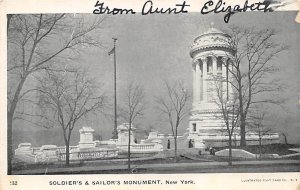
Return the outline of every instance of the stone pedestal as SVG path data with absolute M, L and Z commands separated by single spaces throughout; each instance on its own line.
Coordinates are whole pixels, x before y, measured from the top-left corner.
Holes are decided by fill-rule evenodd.
M 91 148 L 95 148 L 95 144 L 96 145 L 93 139 L 93 137 L 95 130 L 90 127 L 81 127 L 83 128 L 79 130 L 80 134 L 80 138 L 79 147 L 80 149 Z
M 117 144 L 122 145 L 126 145 L 128 144 L 129 134 L 129 124 L 127 123 L 123 123 L 123 124 L 118 126 L 117 131 L 118 129 L 118 139 Z M 134 128 L 131 124 L 130 139 L 131 137 L 130 142 L 132 144 L 137 144 L 134 142 L 135 138 L 135 132 L 136 128 Z
M 15 155 L 31 154 L 32 154 L 32 147 L 31 143 L 21 143 L 17 146 L 19 147 L 15 150 Z

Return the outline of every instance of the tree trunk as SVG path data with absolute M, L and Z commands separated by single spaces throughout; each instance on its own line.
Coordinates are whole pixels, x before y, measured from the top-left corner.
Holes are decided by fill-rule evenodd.
M 261 159 L 262 151 L 262 138 L 259 133 L 259 159 Z
M 131 139 L 131 133 L 130 135 L 131 131 L 131 123 L 129 123 L 129 127 L 128 134 L 129 135 L 128 138 L 128 154 L 127 152 L 128 156 L 128 169 L 130 172 L 131 164 L 131 156 L 130 149 L 131 141 L 130 143 Z
M 19 98 L 21 91 L 26 79 L 26 76 L 24 76 L 19 83 L 15 93 L 12 101 L 10 105 L 9 111 L 7 111 L 7 162 L 8 166 L 7 168 L 8 172 L 6 173 L 11 174 L 12 168 L 13 151 L 12 148 L 12 137 L 13 121 L 15 110 L 16 110 L 19 99 Z
M 240 138 L 241 136 L 240 141 L 240 145 L 241 147 L 245 147 L 246 145 L 246 129 L 245 131 L 246 127 L 246 124 L 245 117 L 243 113 L 240 113 L 240 123 L 241 121 L 240 130 Z
M 177 137 L 174 137 L 174 141 L 175 153 L 175 162 L 179 161 L 178 160 L 177 153 Z
M 68 135 L 66 130 L 65 132 L 64 130 L 64 137 L 66 149 L 66 165 L 69 165 L 70 161 L 70 147 L 69 149 L 70 145 L 71 131 L 68 131 Z
M 70 157 L 69 148 L 69 143 L 70 145 L 69 141 L 70 142 L 69 140 L 66 144 L 66 165 L 69 165 L 70 161 Z
M 228 165 L 231 166 L 232 166 L 232 139 L 230 134 L 229 137 L 229 156 Z
M 245 139 L 246 132 L 245 128 L 246 126 L 246 122 L 245 120 L 246 118 L 244 110 L 244 101 L 242 89 L 242 82 L 240 77 L 239 78 L 237 82 L 238 82 L 238 94 L 239 106 L 240 122 L 240 145 L 241 147 L 245 147 L 246 145 L 246 137 Z M 238 72 L 239 74 L 240 73 L 239 69 Z M 240 74 L 237 75 L 239 76 L 241 75 Z
M 7 170 L 7 174 L 10 175 L 12 171 L 12 160 L 13 156 L 12 143 L 12 128 L 13 116 L 10 111 L 9 113 L 8 111 L 7 116 L 7 165 L 8 163 Z

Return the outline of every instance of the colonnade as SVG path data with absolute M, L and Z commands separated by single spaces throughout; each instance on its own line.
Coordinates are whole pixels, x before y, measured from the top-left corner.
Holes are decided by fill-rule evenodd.
M 225 83 L 226 79 L 233 77 L 232 76 L 228 70 L 229 62 L 230 64 L 230 60 L 227 56 L 205 56 L 207 57 L 201 57 L 194 59 L 193 64 L 193 104 L 195 105 L 200 103 L 201 102 L 209 102 L 209 99 L 213 98 L 217 95 L 216 92 L 214 84 L 213 84 L 216 78 L 219 80 L 224 82 L 222 88 L 224 88 L 224 93 L 226 88 L 225 88 L 228 83 Z M 227 88 L 230 94 L 232 90 L 231 87 Z M 210 57 L 211 60 L 209 65 L 209 57 Z M 213 92 L 211 94 L 210 92 L 211 88 Z M 219 64 L 218 63 L 218 59 L 219 61 L 220 59 Z M 227 77 L 228 74 L 228 78 Z

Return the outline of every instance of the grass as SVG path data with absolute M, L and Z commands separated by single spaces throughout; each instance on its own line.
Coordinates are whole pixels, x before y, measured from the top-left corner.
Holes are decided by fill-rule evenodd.
M 271 144 L 269 145 L 262 145 L 261 150 L 262 148 L 262 154 L 274 154 L 283 155 L 295 153 L 294 151 L 291 151 L 287 149 L 294 148 L 299 148 L 300 146 L 299 144 Z M 249 146 L 243 147 L 238 147 L 240 146 L 234 147 L 234 146 L 231 148 L 236 149 L 241 149 L 245 150 L 254 154 L 259 154 L 260 145 L 249 145 Z M 216 151 L 221 150 L 229 147 L 224 147 L 222 148 L 215 148 L 218 150 Z
M 300 146 L 296 144 L 272 144 L 270 145 L 263 145 L 262 148 L 262 154 L 274 154 L 283 155 L 295 153 L 294 151 L 291 151 L 287 149 L 294 148 L 299 148 Z M 253 146 L 249 146 L 244 149 L 255 154 L 259 154 L 259 146 L 257 145 Z

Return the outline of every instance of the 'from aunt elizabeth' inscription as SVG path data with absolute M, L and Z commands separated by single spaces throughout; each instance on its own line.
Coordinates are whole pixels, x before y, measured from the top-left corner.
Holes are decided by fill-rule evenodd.
M 238 12 L 255 11 L 259 11 L 268 12 L 272 11 L 269 5 L 271 4 L 266 1 L 249 4 L 248 0 L 244 1 L 244 5 L 227 5 L 223 0 L 215 1 L 210 0 L 205 3 L 201 9 L 201 14 L 216 13 L 227 13 L 224 17 L 224 22 L 228 23 L 231 16 L 232 15 Z M 140 11 L 142 15 L 157 14 L 175 14 L 188 13 L 187 7 L 191 6 L 184 1 L 180 4 L 176 4 L 172 7 L 166 8 L 156 7 L 151 0 L 147 0 L 143 5 L 141 11 Z M 123 14 L 136 14 L 136 11 L 131 8 L 112 8 L 106 5 L 102 2 L 97 1 L 95 5 L 94 4 L 95 9 L 93 11 L 94 14 L 110 14 L 114 15 Z

